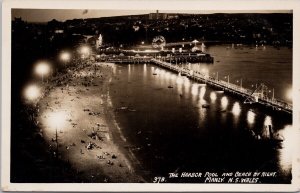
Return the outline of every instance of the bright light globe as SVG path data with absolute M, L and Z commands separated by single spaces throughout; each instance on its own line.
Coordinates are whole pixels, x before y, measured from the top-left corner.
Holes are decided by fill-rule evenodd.
M 35 100 L 39 98 L 41 94 L 40 92 L 40 88 L 38 86 L 34 85 L 28 85 L 30 86 L 26 87 L 24 95 L 25 95 L 26 99 L 30 100 L 31 101 Z

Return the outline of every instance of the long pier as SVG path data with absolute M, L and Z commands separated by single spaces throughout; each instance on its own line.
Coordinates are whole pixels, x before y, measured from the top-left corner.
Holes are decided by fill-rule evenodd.
M 113 63 L 122 64 L 129 64 L 127 63 L 132 64 L 132 63 L 134 64 L 138 64 L 142 63 L 141 64 L 153 62 L 151 61 L 152 57 L 134 57 L 128 58 L 130 57 L 126 57 L 122 58 L 109 58 L 104 61 Z
M 274 98 L 269 98 L 263 95 L 264 94 L 255 93 L 255 90 L 252 90 L 245 88 L 239 86 L 225 81 L 216 79 L 216 78 L 200 72 L 191 70 L 187 68 L 180 67 L 176 65 L 163 61 L 153 58 L 152 57 L 151 62 L 158 66 L 162 67 L 185 76 L 196 81 L 204 83 L 221 90 L 238 95 L 246 100 L 250 103 L 257 103 L 267 107 L 271 107 L 273 109 L 278 111 L 282 111 L 287 113 L 292 114 L 293 109 L 292 105 Z

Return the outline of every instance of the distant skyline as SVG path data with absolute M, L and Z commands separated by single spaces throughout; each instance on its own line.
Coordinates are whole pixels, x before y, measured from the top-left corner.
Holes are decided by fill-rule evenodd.
M 93 18 L 108 17 L 115 16 L 134 15 L 147 14 L 156 12 L 156 10 L 104 10 L 98 9 L 100 10 L 74 9 L 12 9 L 12 21 L 16 17 L 20 17 L 24 20 L 30 22 L 47 22 L 53 19 L 55 19 L 59 21 L 63 21 L 71 19 L 80 19 Z M 292 13 L 292 10 L 200 10 L 196 11 L 188 10 L 159 10 L 160 13 L 178 13 L 201 14 L 225 13 Z

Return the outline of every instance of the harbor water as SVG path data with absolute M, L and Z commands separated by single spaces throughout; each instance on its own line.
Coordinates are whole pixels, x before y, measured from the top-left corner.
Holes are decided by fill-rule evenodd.
M 170 172 L 245 172 L 249 171 L 270 172 L 276 172 L 276 177 L 270 178 L 262 178 L 259 183 L 291 183 L 291 177 L 293 142 L 293 129 L 291 116 L 283 116 L 279 113 L 261 107 L 243 103 L 243 99 L 222 92 L 211 88 L 207 85 L 195 82 L 177 74 L 150 64 L 115 64 L 114 73 L 110 86 L 110 96 L 116 115 L 116 120 L 126 140 L 130 145 L 130 150 L 140 162 L 142 172 L 146 178 L 152 179 L 157 176 L 167 177 Z M 266 83 L 272 95 L 273 88 L 275 97 L 291 103 L 290 92 L 292 85 L 292 49 L 285 48 L 277 49 L 270 47 L 244 47 L 234 48 L 220 45 L 207 47 L 206 51 L 214 57 L 215 64 L 191 64 L 189 68 L 207 73 L 212 76 L 217 76 L 221 79 L 231 82 L 244 87 L 253 88 L 260 83 Z M 254 139 L 251 134 L 261 134 L 265 125 L 271 125 L 275 132 L 281 135 L 285 139 L 281 144 L 271 145 Z M 169 179 L 169 182 L 204 182 L 196 178 Z

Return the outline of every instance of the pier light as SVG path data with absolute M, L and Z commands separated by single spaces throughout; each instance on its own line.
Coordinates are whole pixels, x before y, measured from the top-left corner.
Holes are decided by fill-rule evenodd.
M 192 70 L 190 70 L 190 75 L 194 75 L 194 71 Z
M 71 57 L 71 54 L 67 52 L 62 52 L 60 55 L 60 60 L 64 62 L 69 62 Z
M 229 75 L 228 75 L 224 77 L 226 79 L 227 77 L 227 82 L 229 85 Z
M 24 91 L 24 96 L 27 100 L 32 102 L 36 100 L 41 96 L 41 92 L 39 87 L 36 85 L 30 85 L 26 87 Z
M 35 68 L 36 75 L 37 74 L 42 77 L 42 82 L 43 80 L 45 75 L 47 75 L 50 71 L 50 65 L 46 62 L 38 62 Z

